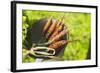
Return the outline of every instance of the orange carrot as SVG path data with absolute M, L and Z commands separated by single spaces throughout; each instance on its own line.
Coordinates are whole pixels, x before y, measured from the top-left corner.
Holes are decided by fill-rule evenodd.
M 51 36 L 49 40 L 50 40 L 57 35 L 60 30 L 61 32 L 61 30 L 63 26 L 62 27 L 62 22 L 64 18 L 64 15 L 63 15 L 56 25 L 54 32 Z
M 57 41 L 66 34 L 68 33 L 68 29 L 67 31 L 65 30 L 61 31 L 60 33 L 50 40 L 48 41 L 51 43 L 55 42 L 56 41 Z
M 50 26 L 52 22 L 52 15 L 48 20 L 46 24 L 45 24 L 43 29 L 43 33 L 44 35 Z
M 57 29 L 62 22 L 64 18 L 64 16 L 62 16 L 60 21 L 57 23 L 56 27 Z
M 50 38 L 49 37 L 51 34 L 55 29 L 55 28 L 57 21 L 54 21 L 48 30 L 46 34 L 46 38 Z
M 49 48 L 51 48 L 56 49 L 61 47 L 65 45 L 67 45 L 68 41 L 66 40 L 60 40 L 62 41 L 58 41 L 50 45 L 49 44 Z
M 54 32 L 51 36 L 49 40 L 50 40 L 56 36 L 63 28 L 63 27 L 62 23 Z

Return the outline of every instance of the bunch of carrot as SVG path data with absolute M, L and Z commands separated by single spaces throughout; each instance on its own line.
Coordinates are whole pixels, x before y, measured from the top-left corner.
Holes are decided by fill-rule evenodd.
M 48 19 L 43 29 L 43 36 L 47 39 L 49 44 L 48 47 L 51 48 L 55 49 L 55 50 L 59 49 L 59 48 L 64 46 L 68 44 L 69 41 L 66 39 L 61 39 L 66 35 L 67 35 L 69 31 L 68 30 L 64 24 L 63 22 L 64 16 L 59 20 L 53 20 L 53 18 L 51 17 Z

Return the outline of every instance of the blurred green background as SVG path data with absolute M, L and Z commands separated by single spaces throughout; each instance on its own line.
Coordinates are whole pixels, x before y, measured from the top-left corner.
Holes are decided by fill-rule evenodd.
M 91 49 L 90 45 L 91 46 L 90 42 L 91 38 L 91 14 L 89 13 L 85 13 L 69 12 L 58 12 L 42 11 L 37 11 L 27 10 L 23 10 L 22 13 L 23 17 L 22 15 L 22 42 L 23 48 L 22 46 L 23 52 L 22 50 L 23 56 L 23 60 L 22 58 L 23 63 L 31 62 L 35 62 L 35 58 L 29 56 L 25 56 L 25 54 L 27 51 L 26 52 L 27 46 L 27 42 L 29 46 L 30 45 L 29 42 L 30 41 L 31 41 L 29 37 L 30 37 L 30 35 L 27 39 L 26 35 L 28 34 L 28 35 L 30 34 L 26 32 L 29 32 L 29 30 L 35 23 L 41 19 L 46 18 L 50 18 L 52 15 L 54 19 L 59 19 L 62 15 L 66 15 L 65 16 L 64 22 L 66 26 L 70 29 L 69 34 L 69 39 L 73 39 L 73 40 L 77 38 L 81 40 L 80 41 L 69 43 L 66 47 L 64 53 L 62 57 L 65 60 L 83 60 L 90 59 L 90 47 Z M 27 41 L 28 39 L 28 43 Z

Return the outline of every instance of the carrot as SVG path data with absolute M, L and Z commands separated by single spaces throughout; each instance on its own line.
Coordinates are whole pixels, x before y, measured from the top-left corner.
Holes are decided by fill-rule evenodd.
M 57 21 L 54 21 L 48 30 L 46 34 L 46 38 L 50 38 L 49 37 L 51 34 L 55 29 L 55 28 Z
M 57 23 L 56 27 L 57 29 L 62 22 L 64 18 L 64 17 L 63 15 L 58 23 Z
M 64 15 L 63 15 L 60 20 L 59 22 L 58 20 L 58 24 L 57 22 L 54 33 L 52 34 L 49 40 L 50 40 L 57 35 L 60 30 L 61 32 L 61 30 L 63 26 L 62 27 L 62 22 L 64 18 Z
M 60 32 L 60 33 L 50 40 L 48 41 L 51 43 L 55 42 L 56 41 L 60 40 L 60 38 L 64 36 L 64 35 L 68 33 L 68 31 L 64 30 Z
M 48 20 L 43 29 L 43 33 L 44 35 L 50 26 L 52 22 L 52 15 Z
M 51 36 L 49 40 L 50 40 L 56 36 L 63 28 L 63 27 L 62 23 L 54 32 Z
M 51 48 L 56 49 L 61 47 L 67 44 L 69 42 L 66 40 L 60 40 L 62 41 L 58 41 L 50 45 L 49 44 L 49 48 Z

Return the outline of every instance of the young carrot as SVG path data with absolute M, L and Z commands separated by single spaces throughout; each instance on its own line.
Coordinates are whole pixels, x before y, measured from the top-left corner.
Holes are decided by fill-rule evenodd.
M 55 20 L 52 24 L 48 30 L 46 34 L 46 38 L 50 38 L 49 37 L 51 34 L 55 29 L 55 28 L 57 21 Z
M 68 41 L 66 40 L 60 40 L 62 41 L 58 41 L 50 45 L 49 44 L 49 48 L 57 49 L 63 46 L 68 44 Z
M 58 23 L 57 23 L 56 27 L 57 29 L 62 22 L 64 18 L 64 15 L 63 15 Z
M 60 30 L 61 32 L 61 30 L 63 26 L 62 27 L 62 22 L 64 18 L 64 15 L 63 15 L 56 25 L 54 32 L 51 36 L 49 40 L 50 40 L 57 35 Z
M 61 25 L 56 29 L 52 35 L 51 35 L 49 40 L 50 40 L 56 36 L 63 28 L 63 24 L 61 22 Z
M 51 43 L 55 42 L 56 41 L 57 41 L 66 34 L 68 33 L 68 29 L 67 31 L 65 30 L 61 31 L 60 33 L 50 40 L 48 41 Z
M 48 20 L 43 29 L 43 33 L 44 35 L 50 26 L 52 22 L 52 15 Z

